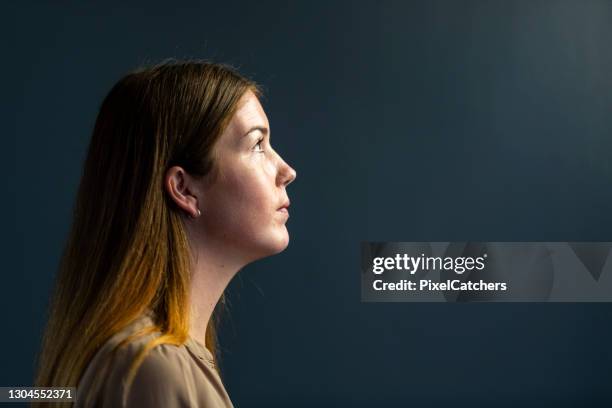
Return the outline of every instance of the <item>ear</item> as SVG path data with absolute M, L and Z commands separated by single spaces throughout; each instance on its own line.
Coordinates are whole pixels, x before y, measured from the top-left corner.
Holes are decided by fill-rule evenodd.
M 194 179 L 180 166 L 172 166 L 166 173 L 164 180 L 164 187 L 169 196 L 176 204 L 182 210 L 189 216 L 195 218 L 201 214 L 198 205 L 198 199 L 199 193 Z

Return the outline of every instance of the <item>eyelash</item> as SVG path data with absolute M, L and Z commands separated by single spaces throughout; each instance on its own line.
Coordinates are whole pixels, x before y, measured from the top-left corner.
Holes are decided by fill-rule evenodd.
M 255 147 L 255 152 L 261 153 L 265 153 L 265 149 L 264 151 L 263 147 L 259 147 L 261 148 L 259 149 L 256 148 L 257 146 L 262 144 L 264 139 L 262 138 L 260 138 L 257 142 L 255 146 Z

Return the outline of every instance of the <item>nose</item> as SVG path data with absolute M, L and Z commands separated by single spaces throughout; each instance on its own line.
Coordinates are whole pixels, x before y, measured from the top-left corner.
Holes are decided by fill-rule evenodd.
M 297 176 L 296 171 L 290 166 L 279 156 L 279 162 L 278 181 L 279 185 L 287 186 L 294 181 Z
M 284 185 L 286 186 L 295 180 L 297 176 L 297 173 L 291 166 L 287 165 L 287 166 L 289 170 L 289 176 L 287 180 Z

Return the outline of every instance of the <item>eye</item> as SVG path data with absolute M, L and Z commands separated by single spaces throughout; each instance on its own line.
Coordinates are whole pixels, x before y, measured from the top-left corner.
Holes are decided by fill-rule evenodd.
M 263 138 L 260 138 L 255 146 L 254 151 L 259 153 L 263 153 L 265 152 L 263 148 Z

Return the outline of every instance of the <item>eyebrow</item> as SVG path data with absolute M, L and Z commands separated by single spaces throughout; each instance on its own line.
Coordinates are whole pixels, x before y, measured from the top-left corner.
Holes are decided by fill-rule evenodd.
M 269 131 L 268 128 L 260 126 L 254 126 L 248 130 L 244 135 L 245 137 L 254 131 L 258 130 L 262 132 L 265 135 L 267 135 Z

